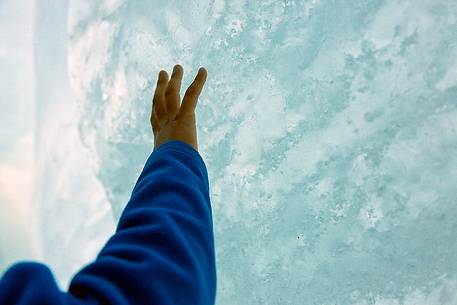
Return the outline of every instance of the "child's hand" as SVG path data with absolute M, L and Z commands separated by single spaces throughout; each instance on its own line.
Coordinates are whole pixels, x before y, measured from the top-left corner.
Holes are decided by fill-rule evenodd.
M 200 68 L 194 81 L 187 90 L 180 106 L 180 90 L 183 73 L 183 67 L 175 64 L 171 78 L 169 81 L 167 72 L 163 70 L 160 71 L 156 88 L 153 99 L 153 105 L 150 119 L 154 135 L 154 150 L 162 144 L 172 140 L 179 140 L 191 145 L 194 149 L 198 150 L 195 111 L 197 101 L 206 80 L 207 72 L 204 68 Z

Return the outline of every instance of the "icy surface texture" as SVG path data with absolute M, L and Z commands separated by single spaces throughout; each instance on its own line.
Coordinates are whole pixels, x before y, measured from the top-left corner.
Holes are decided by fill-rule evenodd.
M 457 304 L 456 284 L 457 264 L 457 2 L 441 0 L 379 1 L 247 1 L 74 1 L 70 3 L 68 56 L 70 83 L 81 112 L 79 127 L 83 143 L 97 158 L 95 170 L 111 204 L 115 222 L 126 203 L 136 178 L 152 148 L 152 132 L 148 124 L 154 86 L 160 69 L 170 70 L 176 62 L 184 66 L 183 88 L 187 88 L 201 65 L 208 69 L 208 80 L 197 108 L 199 149 L 208 167 L 215 228 L 218 275 L 217 304 Z

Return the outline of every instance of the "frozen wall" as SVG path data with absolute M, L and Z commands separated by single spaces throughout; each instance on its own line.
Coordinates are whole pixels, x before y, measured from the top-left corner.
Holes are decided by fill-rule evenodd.
M 330 0 L 290 1 L 72 1 L 68 4 L 37 0 L 35 40 L 39 46 L 36 56 L 37 97 L 58 119 L 37 134 L 52 139 L 41 149 L 39 169 L 48 173 L 36 201 L 47 210 L 40 215 L 44 259 L 52 265 L 63 287 L 79 266 L 93 257 L 111 232 L 153 145 L 149 117 L 153 92 L 158 72 L 179 63 L 184 67 L 183 89 L 189 85 L 200 65 L 208 69 L 208 78 L 197 108 L 199 148 L 208 168 L 214 217 L 218 274 L 217 304 L 390 304 L 457 304 L 457 60 L 457 2 L 441 0 L 334 1 Z M 55 64 L 59 67 L 50 81 L 48 72 Z
M 428 304 L 457 304 L 454 287 L 457 273 L 457 38 L 457 3 L 453 1 L 197 1 L 124 1 L 72 2 L 71 9 L 69 56 L 71 82 L 82 108 L 80 124 L 82 138 L 98 160 L 97 174 L 106 191 L 116 219 L 124 206 L 133 182 L 151 146 L 151 135 L 148 119 L 153 89 L 159 69 L 171 70 L 174 63 L 181 63 L 185 70 L 185 88 L 201 64 L 208 69 L 208 81 L 197 110 L 200 151 L 208 165 L 215 222 L 218 271 L 218 304 L 378 304 L 417 303 L 419 298 Z

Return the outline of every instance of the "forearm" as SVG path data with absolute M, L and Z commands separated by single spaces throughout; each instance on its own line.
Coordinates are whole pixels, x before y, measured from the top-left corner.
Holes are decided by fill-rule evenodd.
M 35 305 L 42 304 L 91 305 L 112 304 L 122 305 L 145 304 L 214 304 L 216 291 L 216 274 L 212 216 L 209 194 L 209 187 L 206 167 L 198 152 L 189 145 L 178 141 L 172 141 L 162 145 L 150 155 L 133 191 L 130 199 L 122 214 L 115 233 L 107 242 L 95 260 L 76 274 L 72 280 L 68 292 L 60 291 L 49 268 L 41 263 L 29 262 L 22 262 L 11 267 L 0 280 L 0 304 L 22 304 Z
M 80 296 L 94 289 L 90 281 L 102 279 L 106 284 L 102 288 L 120 292 L 117 297 L 106 301 L 118 304 L 131 300 L 166 300 L 166 304 L 214 304 L 216 288 L 216 273 L 214 251 L 213 228 L 209 193 L 208 174 L 204 163 L 197 151 L 187 144 L 179 141 L 172 141 L 164 144 L 151 154 L 134 188 L 131 198 L 122 214 L 114 236 L 109 240 L 98 256 L 95 263 L 86 267 L 80 274 L 76 275 L 71 284 L 70 291 Z M 141 285 L 135 285 L 139 276 L 143 278 Z

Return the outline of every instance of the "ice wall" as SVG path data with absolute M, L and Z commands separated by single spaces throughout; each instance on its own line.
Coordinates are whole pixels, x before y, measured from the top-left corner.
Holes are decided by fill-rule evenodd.
M 214 217 L 218 274 L 217 304 L 457 304 L 457 198 L 457 5 L 456 1 L 434 0 L 339 1 L 331 0 L 289 1 L 70 1 L 68 16 L 68 78 L 77 106 L 79 137 L 89 155 L 90 166 L 101 184 L 117 221 L 146 158 L 152 149 L 152 132 L 148 124 L 154 86 L 159 69 L 170 70 L 176 62 L 182 64 L 185 70 L 183 89 L 188 86 L 200 65 L 208 69 L 208 79 L 197 109 L 199 149 L 208 166 Z M 59 208 L 54 200 L 53 215 L 59 217 Z M 67 168 L 77 171 L 82 165 L 75 163 Z M 69 243 L 77 238 L 75 234 L 65 240 Z M 84 240 L 79 237 L 77 245 L 84 246 Z M 95 231 L 92 238 L 103 236 Z

